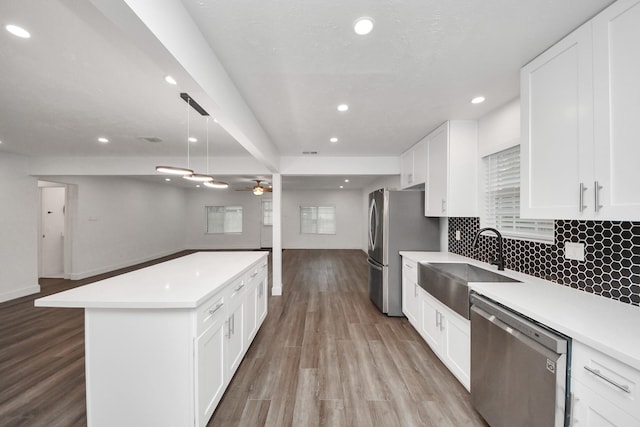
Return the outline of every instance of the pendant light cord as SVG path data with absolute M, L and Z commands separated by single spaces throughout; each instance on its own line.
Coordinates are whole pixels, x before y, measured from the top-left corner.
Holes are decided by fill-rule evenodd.
M 190 135 L 190 122 L 189 118 L 190 108 L 190 98 L 188 98 L 187 103 L 187 136 L 186 140 L 187 144 L 187 168 L 191 169 L 190 168 L 190 143 L 189 139 Z

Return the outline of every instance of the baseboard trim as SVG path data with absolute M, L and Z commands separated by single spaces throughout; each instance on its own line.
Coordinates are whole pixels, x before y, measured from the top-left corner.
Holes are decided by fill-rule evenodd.
M 35 285 L 17 289 L 8 292 L 0 293 L 0 303 L 8 301 L 29 295 L 38 293 L 42 290 L 39 285 Z

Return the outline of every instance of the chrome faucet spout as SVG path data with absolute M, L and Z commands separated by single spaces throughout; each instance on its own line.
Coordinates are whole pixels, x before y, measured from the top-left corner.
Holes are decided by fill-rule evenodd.
M 498 266 L 498 271 L 503 271 L 505 264 L 503 252 L 503 239 L 501 233 L 497 229 L 489 227 L 485 227 L 478 230 L 474 238 L 472 245 L 473 248 L 477 248 L 479 243 L 478 241 L 479 237 L 482 233 L 486 231 L 490 231 L 494 233 L 498 240 L 498 253 L 497 258 L 492 260 L 491 264 Z

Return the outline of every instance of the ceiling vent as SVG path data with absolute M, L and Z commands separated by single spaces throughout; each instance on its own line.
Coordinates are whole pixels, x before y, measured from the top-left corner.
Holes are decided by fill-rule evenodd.
M 162 142 L 162 139 L 158 137 L 148 136 L 141 136 L 137 139 L 151 143 L 158 143 Z

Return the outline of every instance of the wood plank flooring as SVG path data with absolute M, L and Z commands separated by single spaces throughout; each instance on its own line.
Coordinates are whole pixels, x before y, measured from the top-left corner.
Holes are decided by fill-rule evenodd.
M 379 313 L 368 299 L 366 258 L 363 252 L 356 250 L 285 250 L 283 254 L 283 296 L 269 298 L 269 314 L 208 425 L 219 426 L 487 426 L 471 406 L 469 395 L 440 362 L 404 318 L 388 318 Z M 82 281 L 49 279 L 42 282 L 43 293 L 0 304 L 0 426 L 86 426 L 84 362 L 84 321 L 82 309 L 33 308 L 34 298 L 105 278 L 107 274 Z M 111 273 L 119 274 L 150 263 Z

